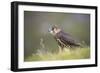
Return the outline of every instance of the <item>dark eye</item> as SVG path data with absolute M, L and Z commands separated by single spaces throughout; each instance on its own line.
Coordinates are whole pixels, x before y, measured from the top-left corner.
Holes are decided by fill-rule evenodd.
M 54 30 L 54 27 L 52 27 L 52 30 Z

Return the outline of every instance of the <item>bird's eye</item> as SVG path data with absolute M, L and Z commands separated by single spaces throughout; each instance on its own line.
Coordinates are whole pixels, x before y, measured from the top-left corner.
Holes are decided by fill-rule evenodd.
M 54 28 L 51 29 L 54 30 Z

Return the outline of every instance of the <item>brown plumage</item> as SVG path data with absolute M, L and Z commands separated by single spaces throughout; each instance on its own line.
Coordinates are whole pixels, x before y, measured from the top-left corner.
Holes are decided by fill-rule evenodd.
M 49 30 L 51 34 L 52 34 L 58 43 L 58 45 L 63 49 L 65 47 L 69 47 L 67 46 L 72 47 L 77 47 L 81 45 L 74 39 L 72 37 L 70 34 L 66 33 L 56 26 L 54 26 L 56 25 L 52 26 Z

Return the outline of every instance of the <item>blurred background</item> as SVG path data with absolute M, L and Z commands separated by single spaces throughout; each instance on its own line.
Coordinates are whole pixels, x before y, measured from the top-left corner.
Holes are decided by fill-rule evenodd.
M 48 31 L 48 30 L 50 26 L 49 24 L 56 25 L 57 25 L 64 31 L 70 34 L 76 39 L 81 42 L 83 42 L 87 45 L 89 46 L 90 44 L 90 15 L 88 14 L 71 13 L 67 13 L 51 12 L 44 12 L 28 11 L 24 11 L 24 56 L 25 58 L 40 51 L 40 50 L 43 51 L 43 50 L 48 51 L 54 52 L 58 50 L 58 48 L 57 50 L 58 46 L 57 43 L 53 37 Z

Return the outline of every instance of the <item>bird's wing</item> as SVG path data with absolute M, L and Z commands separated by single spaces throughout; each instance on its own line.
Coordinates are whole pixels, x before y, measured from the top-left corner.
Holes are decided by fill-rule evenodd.
M 61 33 L 60 31 L 59 38 L 63 43 L 68 44 L 68 43 L 71 44 L 75 44 L 76 42 L 76 40 L 70 35 L 69 34 L 62 31 Z

